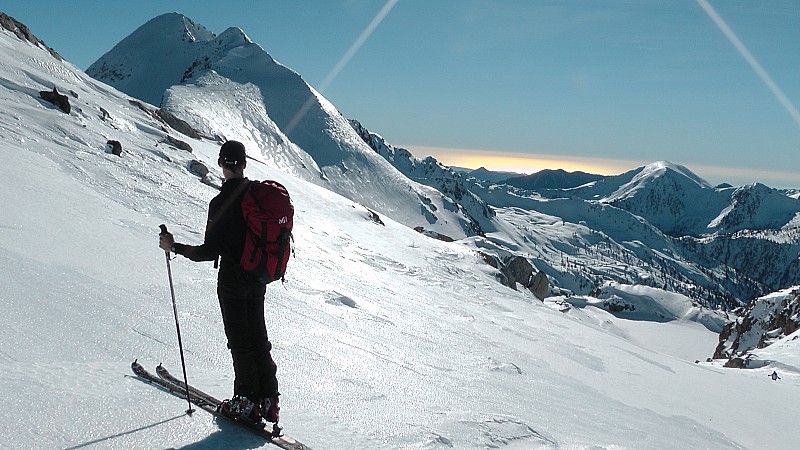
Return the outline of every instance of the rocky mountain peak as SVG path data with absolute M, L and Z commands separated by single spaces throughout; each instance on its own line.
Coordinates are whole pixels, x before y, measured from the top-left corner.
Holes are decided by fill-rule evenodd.
M 54 50 L 48 46 L 31 32 L 28 27 L 7 14 L 0 12 L 0 27 L 8 31 L 17 36 L 21 40 L 30 42 L 30 43 L 47 51 L 54 57 L 60 61 L 64 59 Z

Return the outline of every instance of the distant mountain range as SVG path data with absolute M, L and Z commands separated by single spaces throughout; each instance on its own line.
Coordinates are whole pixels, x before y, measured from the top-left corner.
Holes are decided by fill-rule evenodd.
M 555 189 L 568 189 L 573 188 L 602 179 L 603 175 L 596 175 L 578 171 L 574 172 L 568 172 L 562 169 L 547 169 L 528 175 L 513 177 L 503 180 L 504 183 L 517 188 L 532 190 Z
M 503 171 L 492 171 L 482 167 L 474 170 L 470 169 L 461 169 L 460 171 L 473 178 L 480 180 L 492 182 L 501 182 L 514 177 L 524 176 L 518 173 Z

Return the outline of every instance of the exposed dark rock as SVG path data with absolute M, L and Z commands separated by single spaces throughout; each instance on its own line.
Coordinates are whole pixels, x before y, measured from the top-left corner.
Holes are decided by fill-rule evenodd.
M 221 186 L 217 181 L 217 177 L 213 177 L 207 166 L 203 163 L 197 160 L 193 160 L 188 163 L 188 170 L 193 174 L 200 177 L 202 183 L 220 190 Z
M 516 289 L 517 282 L 525 287 L 528 287 L 532 281 L 532 279 L 534 268 L 527 259 L 519 256 L 514 256 L 505 262 L 505 264 L 501 269 L 501 271 L 505 276 L 508 281 L 507 286 Z
M 531 284 L 529 288 L 538 299 L 543 301 L 549 291 L 549 280 L 546 274 L 540 271 L 534 276 Z
M 122 150 L 122 146 L 120 142 L 116 140 L 108 140 L 107 143 L 107 148 L 109 151 L 111 153 L 118 156 L 121 156 Z
M 201 139 L 205 137 L 187 122 L 179 118 L 167 111 L 160 108 L 155 110 L 155 115 L 162 120 L 173 129 L 189 137 L 196 139 Z
M 621 300 L 614 299 L 610 299 L 603 302 L 603 308 L 613 313 L 617 313 L 627 311 L 635 311 L 635 306 L 627 303 Z
M 538 272 L 526 258 L 519 256 L 513 256 L 505 261 L 501 266 L 498 278 L 501 283 L 513 289 L 517 290 L 517 284 L 521 285 L 533 293 L 538 299 L 543 301 L 549 290 L 549 281 L 546 275 L 542 272 Z
M 416 226 L 414 230 L 429 237 L 442 241 L 447 242 L 452 242 L 456 240 L 451 237 L 431 230 L 427 230 L 421 226 Z
M 69 115 L 71 108 L 68 97 L 65 95 L 58 93 L 58 92 L 55 86 L 52 91 L 40 91 L 39 94 L 42 99 L 51 103 L 61 110 L 61 111 Z
M 741 368 L 739 369 L 747 368 L 747 360 L 739 357 L 734 357 L 736 358 L 732 358 L 724 364 L 724 367 L 729 368 Z
M 207 176 L 209 174 L 209 170 L 206 165 L 201 162 L 196 160 L 191 160 L 188 165 L 188 168 L 190 172 L 202 178 Z
M 141 110 L 147 113 L 152 116 L 154 115 L 154 111 L 149 108 L 144 104 L 141 102 L 137 100 L 131 99 L 129 99 L 129 103 L 134 106 L 138 107 Z
M 501 265 L 500 261 L 494 256 L 483 252 L 479 252 L 480 257 L 481 256 L 485 263 L 498 270 Z
M 177 139 L 168 134 L 166 134 L 164 139 L 167 143 L 174 146 L 179 149 L 187 151 L 191 153 L 193 150 L 191 146 L 187 143 L 183 141 Z
M 137 100 L 133 99 L 129 99 L 129 103 L 135 106 L 155 119 L 167 125 L 173 129 L 189 137 L 196 139 L 214 139 L 204 135 L 195 129 L 187 122 L 180 119 L 171 113 L 160 108 L 152 108 Z
M 384 222 L 382 220 L 378 214 L 375 211 L 368 209 L 369 217 L 370 220 L 380 225 L 385 226 Z

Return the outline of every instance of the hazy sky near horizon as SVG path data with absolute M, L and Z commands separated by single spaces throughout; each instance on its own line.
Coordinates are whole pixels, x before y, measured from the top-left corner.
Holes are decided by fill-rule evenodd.
M 420 158 L 431 154 L 446 164 L 530 173 L 547 167 L 615 174 L 661 159 L 683 165 L 711 183 L 747 184 L 758 181 L 774 187 L 800 189 L 800 0 L 747 1 L 743 0 L 545 0 L 348 0 L 212 1 L 199 0 L 116 2 L 88 0 L 77 2 L 49 0 L 30 2 L 0 0 L 0 10 L 19 20 L 66 59 L 84 70 L 137 28 L 162 13 L 179 12 L 218 35 L 230 26 L 238 27 L 277 60 L 298 72 L 349 118 L 356 119 L 395 146 L 407 148 Z

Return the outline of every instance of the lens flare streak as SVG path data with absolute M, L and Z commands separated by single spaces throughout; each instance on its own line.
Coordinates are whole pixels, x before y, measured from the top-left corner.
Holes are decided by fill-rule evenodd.
M 370 36 L 380 24 L 399 0 L 388 0 L 368 25 L 345 53 L 335 65 L 320 84 L 318 91 L 322 94 L 353 57 Z M 312 94 L 292 118 L 286 126 L 285 133 L 288 135 L 308 111 L 315 100 L 315 96 Z
M 798 125 L 800 125 L 800 112 L 783 92 L 766 71 L 711 5 L 707 0 L 697 0 L 698 3 L 750 66 L 762 80 L 779 101 L 789 113 Z

